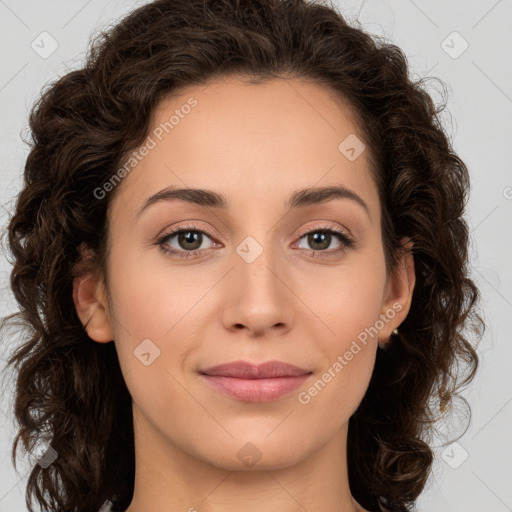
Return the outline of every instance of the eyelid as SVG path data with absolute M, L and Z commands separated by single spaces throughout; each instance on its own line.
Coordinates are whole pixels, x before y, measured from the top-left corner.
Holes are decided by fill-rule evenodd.
M 213 233 L 213 231 L 206 227 L 196 224 L 192 224 L 199 221 L 187 221 L 188 223 L 183 224 L 179 224 L 175 227 L 170 227 L 162 231 L 162 233 L 157 236 L 157 240 L 160 240 L 176 234 L 182 231 L 192 231 L 203 232 L 216 241 L 218 239 L 217 235 Z
M 340 227 L 336 224 L 332 223 L 329 221 L 316 221 L 317 223 L 309 226 L 300 232 L 299 238 L 301 238 L 305 235 L 309 234 L 310 232 L 318 230 L 319 231 L 329 229 L 331 229 L 337 232 L 343 233 L 347 238 L 354 239 L 352 233 L 347 229 L 343 227 Z

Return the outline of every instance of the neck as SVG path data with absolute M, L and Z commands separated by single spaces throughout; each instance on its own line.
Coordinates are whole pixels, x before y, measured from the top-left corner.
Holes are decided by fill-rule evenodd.
M 340 512 L 366 512 L 352 497 L 349 488 L 346 455 L 346 445 L 348 424 L 338 430 L 328 443 L 314 453 L 308 453 L 298 461 L 265 466 L 260 459 L 257 470 L 246 468 L 239 461 L 226 463 L 226 454 L 219 454 L 218 464 L 214 465 L 185 449 L 174 444 L 150 426 L 141 414 L 134 421 L 136 471 L 134 493 L 132 501 L 126 512 L 144 512 L 148 510 L 200 512 L 238 512 L 245 509 L 254 512 L 296 512 L 300 510 L 328 510 Z

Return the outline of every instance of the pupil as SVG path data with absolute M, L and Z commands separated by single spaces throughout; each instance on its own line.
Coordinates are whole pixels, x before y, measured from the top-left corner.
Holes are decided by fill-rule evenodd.
M 201 242 L 200 237 L 200 233 L 187 231 L 189 232 L 184 232 L 180 234 L 179 238 L 180 246 L 183 241 L 185 245 L 184 248 L 187 249 L 194 250 L 201 246 Z M 197 246 L 191 247 L 187 247 L 186 243 L 187 244 L 190 243 L 194 244 L 195 241 L 196 245 Z
M 309 236 L 309 242 L 314 249 L 324 249 L 328 247 L 329 245 L 330 238 L 330 234 L 326 233 L 315 233 Z M 315 244 L 317 244 L 320 243 L 321 247 L 315 247 Z M 318 241 L 318 238 L 320 238 L 320 241 Z M 323 242 L 323 247 L 322 245 Z

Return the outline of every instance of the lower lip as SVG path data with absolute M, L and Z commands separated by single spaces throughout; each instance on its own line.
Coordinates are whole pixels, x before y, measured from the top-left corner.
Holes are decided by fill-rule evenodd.
M 209 384 L 215 389 L 228 396 L 242 401 L 253 402 L 263 402 L 275 400 L 290 393 L 300 387 L 312 374 L 306 374 L 304 375 L 274 378 L 254 379 L 247 379 L 219 376 L 202 375 Z

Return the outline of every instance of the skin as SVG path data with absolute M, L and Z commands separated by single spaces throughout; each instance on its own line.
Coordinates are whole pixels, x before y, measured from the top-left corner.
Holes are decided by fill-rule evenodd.
M 348 482 L 346 452 L 348 422 L 366 392 L 374 366 L 378 343 L 384 344 L 409 311 L 415 279 L 412 253 L 404 254 L 394 275 L 386 275 L 380 225 L 380 205 L 376 186 L 370 174 L 367 150 L 351 162 L 337 148 L 348 135 L 357 134 L 350 107 L 336 100 L 325 88 L 298 80 L 275 79 L 255 86 L 232 79 L 184 89 L 180 94 L 163 100 L 154 113 L 152 130 L 167 119 L 193 96 L 199 103 L 156 145 L 124 179 L 110 207 L 108 281 L 100 271 L 90 271 L 74 281 L 74 303 L 91 339 L 102 344 L 114 340 L 124 377 L 133 400 L 136 458 L 135 491 L 128 512 L 143 512 L 148 510 L 286 512 L 325 510 L 349 512 L 365 510 L 351 497 Z M 270 360 L 284 361 L 314 372 L 301 389 L 272 402 L 253 403 L 230 399 L 208 386 L 197 370 L 239 359 L 258 363 Z M 136 212 L 148 197 L 169 185 L 209 189 L 225 195 L 229 204 L 225 210 L 193 205 L 177 200 L 155 203 L 136 219 Z M 299 402 L 298 393 L 309 389 L 349 348 L 358 335 L 391 309 L 396 313 L 361 349 L 307 405 Z M 159 236 L 190 223 L 196 230 L 209 229 L 215 237 L 203 235 L 199 257 L 185 259 L 165 254 L 155 242 Z M 296 189 L 342 184 L 357 193 L 368 205 L 369 215 L 357 202 L 346 198 L 289 210 L 283 203 Z M 351 232 L 358 246 L 333 253 L 342 243 L 335 235 L 319 250 L 304 233 L 321 231 L 317 223 Z M 235 250 L 247 236 L 253 236 L 264 252 L 249 264 Z M 147 367 L 133 352 L 147 338 L 161 351 Z M 248 468 L 236 454 L 250 441 L 262 458 Z M 165 243 L 185 253 L 193 244 L 174 236 Z

